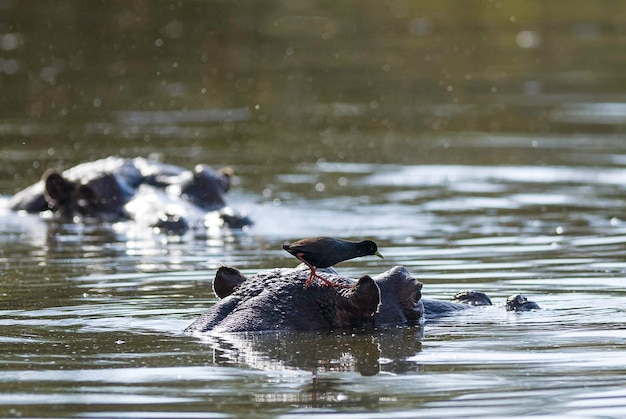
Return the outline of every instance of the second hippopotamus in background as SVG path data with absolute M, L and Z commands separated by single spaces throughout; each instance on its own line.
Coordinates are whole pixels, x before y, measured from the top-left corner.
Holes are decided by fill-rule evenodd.
M 64 171 L 48 170 L 39 182 L 15 194 L 10 201 L 11 210 L 45 215 L 68 220 L 115 222 L 125 220 L 132 220 L 166 233 L 182 234 L 191 229 L 202 229 L 213 226 L 223 226 L 241 228 L 252 223 L 245 215 L 236 213 L 226 206 L 225 195 L 230 188 L 233 172 L 228 168 L 216 171 L 205 165 L 198 165 L 190 170 L 142 158 L 124 158 L 111 156 L 107 158 L 78 165 Z

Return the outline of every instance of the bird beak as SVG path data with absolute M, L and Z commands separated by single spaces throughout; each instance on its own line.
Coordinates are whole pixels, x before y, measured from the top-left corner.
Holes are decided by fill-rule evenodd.
M 380 252 L 378 250 L 377 252 L 376 250 L 375 255 L 382 259 L 384 259 L 384 258 Z

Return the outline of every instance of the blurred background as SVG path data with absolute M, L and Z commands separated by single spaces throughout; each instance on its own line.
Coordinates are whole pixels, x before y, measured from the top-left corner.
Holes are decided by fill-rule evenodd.
M 112 154 L 131 156 L 162 152 L 170 163 L 208 162 L 242 166 L 263 183 L 269 165 L 291 165 L 299 162 L 332 161 L 412 164 L 457 161 L 496 164 L 527 160 L 514 152 L 517 146 L 526 148 L 534 134 L 622 133 L 626 117 L 624 60 L 626 5 L 616 1 L 466 1 L 462 7 L 455 1 L 428 2 L 397 0 L 386 2 L 279 1 L 241 2 L 219 1 L 112 1 L 92 2 L 69 1 L 39 2 L 36 7 L 26 2 L 3 0 L 0 4 L 0 86 L 1 192 L 9 193 L 32 182 L 50 162 L 70 164 Z M 442 153 L 427 139 L 452 132 L 466 137 L 475 132 L 529 134 L 511 142 L 512 152 L 455 152 L 454 146 Z M 531 161 L 541 162 L 546 150 L 534 154 Z

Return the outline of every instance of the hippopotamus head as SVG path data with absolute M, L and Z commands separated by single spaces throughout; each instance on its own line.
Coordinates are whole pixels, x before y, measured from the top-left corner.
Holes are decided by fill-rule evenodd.
M 171 183 L 168 187 L 168 192 L 188 201 L 194 205 L 206 211 L 210 211 L 220 209 L 226 205 L 224 196 L 230 188 L 232 178 L 234 174 L 233 170 L 227 167 L 216 171 L 205 165 L 200 164 L 195 167 L 193 171 L 186 172 L 179 175 L 176 179 L 172 179 Z
M 50 169 L 45 172 L 40 181 L 15 194 L 10 201 L 11 209 L 31 213 L 49 212 L 58 216 L 71 218 L 77 215 L 87 217 L 97 217 L 104 220 L 115 220 L 127 218 L 123 208 L 134 192 L 133 185 L 141 181 L 141 174 L 133 164 L 132 160 L 112 157 L 96 161 L 80 164 L 64 171 Z
M 43 200 L 40 205 L 39 211 L 48 210 L 55 214 L 66 217 L 77 215 L 88 217 L 96 216 L 105 219 L 109 218 L 114 219 L 123 218 L 123 208 L 130 194 L 113 174 L 105 174 L 80 182 L 68 180 L 63 174 L 55 170 L 49 170 L 42 176 L 43 192 Z
M 276 269 L 256 274 L 247 280 L 236 268 L 224 267 L 218 269 L 213 284 L 214 291 L 222 299 L 185 330 L 189 333 L 262 331 L 267 330 L 330 330 L 371 327 L 388 324 L 416 323 L 423 317 L 423 307 L 421 303 L 421 284 L 409 275 L 404 267 L 395 267 L 372 278 L 367 275 L 355 281 L 339 275 L 331 268 L 317 271 L 333 282 L 350 285 L 350 288 L 336 288 L 314 284 L 306 288 L 302 286 L 311 272 L 302 266 L 294 269 Z

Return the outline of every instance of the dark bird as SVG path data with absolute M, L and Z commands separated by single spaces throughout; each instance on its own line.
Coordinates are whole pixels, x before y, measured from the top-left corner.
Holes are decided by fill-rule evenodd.
M 290 253 L 310 268 L 311 274 L 303 286 L 307 287 L 312 283 L 315 277 L 321 279 L 326 285 L 338 287 L 345 287 L 346 285 L 333 282 L 326 279 L 316 274 L 316 269 L 330 267 L 340 262 L 359 257 L 373 255 L 383 258 L 377 248 L 377 244 L 370 240 L 355 242 L 328 237 L 313 237 L 299 240 L 290 244 L 283 245 L 283 249 Z

